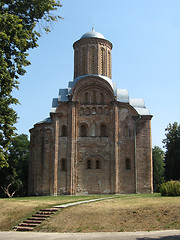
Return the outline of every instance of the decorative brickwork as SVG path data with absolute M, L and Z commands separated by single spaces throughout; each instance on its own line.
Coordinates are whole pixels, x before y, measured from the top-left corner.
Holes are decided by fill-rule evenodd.
M 111 81 L 111 54 L 112 44 L 108 41 L 104 39 L 91 37 L 78 40 L 73 46 L 75 51 L 74 80 L 71 89 L 65 97 L 60 96 L 55 107 L 53 106 L 49 119 L 34 125 L 34 128 L 30 130 L 31 136 L 31 143 L 30 148 L 31 158 L 29 168 L 29 195 L 93 194 L 130 193 L 149 193 L 153 191 L 152 180 L 151 126 L 151 119 L 152 117 L 144 106 L 133 106 L 130 102 L 128 96 L 121 101 L 123 96 L 117 95 L 117 91 Z M 141 114 L 142 110 L 146 114 Z

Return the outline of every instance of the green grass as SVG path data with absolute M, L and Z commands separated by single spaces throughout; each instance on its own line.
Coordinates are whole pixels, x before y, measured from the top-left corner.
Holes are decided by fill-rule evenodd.
M 40 226 L 35 228 L 35 231 L 56 232 L 94 232 L 113 231 L 117 232 L 126 231 L 146 231 L 166 229 L 180 229 L 180 197 L 161 197 L 160 194 L 125 194 L 121 195 L 97 195 L 75 196 L 56 196 L 36 197 L 14 198 L 10 199 L 0 198 L 0 230 L 3 231 L 12 230 L 12 227 L 31 216 L 37 211 L 43 208 L 50 207 L 61 204 L 91 199 L 116 196 L 116 198 L 81 205 L 67 208 L 59 211 L 45 221 Z
M 75 196 L 68 196 L 64 195 L 66 196 L 45 196 L 17 198 L 0 198 L 0 229 L 1 231 L 12 230 L 13 226 L 17 225 L 21 221 L 26 219 L 31 216 L 37 211 L 43 208 L 52 207 L 52 206 L 67 203 L 79 201 L 83 200 L 99 198 L 100 197 L 105 197 L 109 195 L 97 195 Z
M 161 197 L 160 194 L 133 194 L 131 195 L 116 195 L 117 198 L 111 199 L 85 204 L 64 209 L 58 212 L 51 218 L 35 229 L 36 231 L 65 232 L 111 232 L 134 231 L 147 231 L 169 229 L 180 229 L 180 197 Z

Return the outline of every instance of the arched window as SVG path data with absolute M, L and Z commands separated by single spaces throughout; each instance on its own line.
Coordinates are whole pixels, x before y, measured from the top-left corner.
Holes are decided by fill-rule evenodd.
M 101 48 L 101 75 L 104 75 L 104 52 L 105 52 L 104 48 Z
M 95 107 L 93 107 L 91 111 L 92 116 L 93 115 L 96 115 L 97 112 Z
M 66 171 L 66 161 L 63 157 L 63 159 L 61 159 L 61 171 Z
M 82 124 L 80 127 L 80 136 L 82 137 L 86 137 L 87 135 L 87 125 L 86 124 Z
M 131 162 L 129 158 L 126 158 L 125 161 L 125 169 L 127 170 L 131 170 Z
M 107 133 L 107 128 L 106 124 L 101 124 L 100 129 L 100 136 L 103 137 L 107 137 L 108 136 Z
M 87 169 L 91 169 L 92 167 L 91 160 L 87 160 Z
M 89 95 L 87 91 L 84 95 L 84 103 L 87 104 L 89 103 Z
M 107 75 L 110 79 L 111 77 L 111 58 L 110 51 L 108 51 L 107 60 Z
M 98 158 L 96 161 L 96 169 L 101 169 L 101 167 L 100 160 Z
M 94 137 L 96 136 L 96 125 L 93 123 L 91 127 L 91 136 Z
M 109 111 L 107 107 L 104 108 L 104 112 L 107 116 L 109 113 Z
M 67 135 L 67 127 L 68 126 L 64 125 L 62 127 L 61 135 L 62 137 L 66 137 Z
M 77 49 L 75 52 L 75 76 L 77 76 L 78 72 L 78 63 L 79 55 Z
M 100 103 L 103 104 L 104 104 L 104 94 L 102 93 L 100 93 Z
M 86 115 L 90 115 L 90 108 L 88 107 L 85 108 L 85 113 Z
M 86 56 L 86 52 L 84 47 L 82 50 L 82 74 L 85 75 L 85 66 Z
M 98 114 L 102 114 L 103 112 L 103 111 L 102 107 L 99 107 L 98 110 Z
M 130 130 L 128 125 L 126 125 L 125 128 L 125 136 L 128 137 L 130 136 Z
M 92 103 L 95 104 L 97 103 L 96 94 L 96 90 L 93 90 Z
M 84 108 L 80 108 L 80 115 L 84 115 Z
M 92 46 L 91 51 L 91 74 L 95 74 L 95 70 L 94 61 L 95 47 L 93 46 Z

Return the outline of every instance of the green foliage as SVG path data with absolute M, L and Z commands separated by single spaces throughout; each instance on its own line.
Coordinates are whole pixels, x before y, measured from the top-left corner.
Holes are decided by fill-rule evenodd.
M 28 183 L 28 173 L 29 153 L 29 144 L 28 136 L 24 134 L 22 134 L 17 136 L 12 139 L 12 142 L 9 148 L 8 156 L 8 160 L 9 168 L 5 167 L 1 169 L 0 170 L 0 184 L 1 188 L 0 197 L 5 196 L 5 195 L 2 190 L 2 188 L 7 188 L 8 185 L 11 184 L 10 189 L 11 192 L 17 191 L 15 195 L 21 196 L 25 196 L 27 195 Z
M 13 104 L 18 104 L 18 100 L 11 95 L 14 88 L 18 89 L 19 82 L 18 81 L 19 76 L 24 75 L 26 66 L 30 65 L 30 63 L 27 59 L 28 54 L 27 51 L 38 46 L 37 41 L 41 34 L 34 30 L 36 25 L 41 23 L 46 32 L 50 31 L 49 26 L 52 21 L 56 21 L 60 17 L 52 14 L 59 7 L 61 7 L 60 2 L 55 0 L 2 0 L 0 3 L 0 168 L 8 166 L 7 161 L 8 154 L 7 153 L 15 129 L 14 125 L 17 121 L 17 113 L 12 109 Z
M 167 181 L 172 179 L 173 180 L 179 180 L 180 178 L 180 125 L 176 122 L 172 123 L 174 124 L 169 124 L 169 125 L 166 129 L 166 139 L 162 140 L 165 145 L 166 150 L 165 157 L 165 177 Z
M 172 181 L 169 181 L 165 183 L 162 184 L 160 188 L 160 192 L 162 196 L 180 196 L 180 181 L 176 181 L 170 180 Z
M 160 147 L 156 146 L 152 149 L 153 165 L 153 184 L 154 190 L 155 192 L 159 192 L 160 186 L 164 181 L 164 161 L 163 163 L 164 157 L 164 153 Z

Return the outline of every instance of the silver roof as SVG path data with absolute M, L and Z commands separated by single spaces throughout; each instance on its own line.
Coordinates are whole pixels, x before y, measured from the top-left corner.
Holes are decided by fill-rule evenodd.
M 52 113 L 56 111 L 56 107 L 58 106 L 58 102 L 67 102 L 68 100 L 68 95 L 72 94 L 71 93 L 71 91 L 75 84 L 80 80 L 88 76 L 95 76 L 99 77 L 104 80 L 108 82 L 112 88 L 114 92 L 114 96 L 116 96 L 118 102 L 128 103 L 129 104 L 136 110 L 138 114 L 143 115 L 150 115 L 150 113 L 148 109 L 145 106 L 144 100 L 139 98 L 137 99 L 132 98 L 132 99 L 129 98 L 129 94 L 127 89 L 117 89 L 116 84 L 116 83 L 111 81 L 113 80 L 107 77 L 108 76 L 96 75 L 82 75 L 84 76 L 80 76 L 76 77 L 73 81 L 69 81 L 68 88 L 64 89 L 59 89 L 59 96 L 58 98 L 54 98 L 52 103 L 52 107 L 50 111 Z
M 128 90 L 126 89 L 117 89 L 117 101 L 127 103 L 129 103 L 129 97 Z
M 137 111 L 139 115 L 150 115 L 150 111 L 145 107 L 145 104 L 144 99 L 138 99 L 140 98 L 136 99 L 132 98 L 131 100 L 130 98 L 129 104 L 134 107 L 136 111 Z
M 150 112 L 146 107 L 142 108 L 138 107 L 134 107 L 134 108 L 137 112 L 138 114 L 143 116 L 144 115 L 151 115 Z
M 58 102 L 64 101 L 62 102 L 67 101 L 68 101 L 68 89 L 67 88 L 65 89 L 59 89 L 59 95 Z
M 101 33 L 94 31 L 94 27 L 92 30 L 93 31 L 86 32 L 86 33 L 82 35 L 81 39 L 88 38 L 96 38 L 105 39 L 105 38 Z
M 49 117 L 47 118 L 46 118 L 43 120 L 35 124 L 49 123 L 53 122 L 51 121 L 53 120 Z
M 91 74 L 87 74 L 89 75 L 84 75 L 76 77 L 73 81 L 74 82 L 69 82 L 68 88 L 71 88 L 72 89 L 77 82 L 83 78 L 91 76 L 99 77 L 107 81 L 111 86 L 113 89 L 113 84 L 112 79 L 109 78 L 109 77 L 101 75 Z M 68 91 L 71 92 L 71 91 L 72 90 Z
M 117 91 L 116 87 L 116 83 L 112 82 L 112 80 L 106 76 L 100 75 L 82 75 L 84 76 L 79 76 L 74 79 L 73 81 L 69 81 L 68 86 L 68 88 L 63 89 L 59 89 L 59 94 L 58 98 L 54 98 L 52 102 L 52 108 L 50 110 L 51 113 L 54 113 L 56 110 L 57 105 L 58 107 L 58 102 L 66 102 L 68 101 L 68 97 L 71 93 L 71 91 L 74 86 L 77 82 L 83 78 L 87 77 L 88 76 L 96 76 L 101 78 L 107 81 L 110 85 L 114 91 L 115 96 L 116 95 L 116 91 Z
M 145 106 L 145 104 L 144 99 L 136 99 L 132 98 L 131 100 L 130 98 L 130 103 L 132 106 L 137 107 L 144 108 Z

